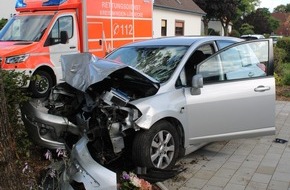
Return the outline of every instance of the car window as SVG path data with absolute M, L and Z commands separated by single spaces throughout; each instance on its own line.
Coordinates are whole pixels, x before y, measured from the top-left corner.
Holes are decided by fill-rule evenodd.
M 112 60 L 123 63 L 127 65 L 131 66 L 144 73 L 150 76 L 161 83 L 166 82 L 170 78 L 173 73 L 189 47 L 187 46 L 149 46 L 147 47 L 124 47 L 117 50 L 108 55 L 106 58 Z
M 205 83 L 217 82 L 222 81 L 227 81 L 241 79 L 247 79 L 257 77 L 261 77 L 266 76 L 267 68 L 269 61 L 268 45 L 268 41 L 258 41 L 250 43 L 247 43 L 232 47 L 221 52 L 211 58 L 205 62 L 198 65 L 197 69 L 197 73 L 202 74 Z
M 217 40 L 216 42 L 218 46 L 219 49 L 221 49 L 228 46 L 233 44 L 234 42 L 235 44 L 235 41 L 221 40 Z
M 208 57 L 214 54 L 214 48 L 212 44 L 204 44 L 196 49 L 191 55 L 187 61 L 184 68 L 184 73 L 185 74 L 181 73 L 180 78 L 182 86 L 188 85 L 186 86 L 191 86 L 192 77 L 196 74 L 196 69 L 198 64 L 200 63 Z

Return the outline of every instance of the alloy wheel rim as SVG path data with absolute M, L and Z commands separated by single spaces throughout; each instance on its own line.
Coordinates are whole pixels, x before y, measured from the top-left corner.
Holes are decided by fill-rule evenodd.
M 157 168 L 163 169 L 169 166 L 173 159 L 175 150 L 175 145 L 173 137 L 168 131 L 164 130 L 160 131 L 154 136 L 154 137 L 151 144 L 151 151 L 150 149 L 151 160 L 152 164 Z

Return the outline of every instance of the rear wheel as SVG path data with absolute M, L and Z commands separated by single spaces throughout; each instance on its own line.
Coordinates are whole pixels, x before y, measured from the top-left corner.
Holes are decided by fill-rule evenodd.
M 166 121 L 160 121 L 153 125 L 149 130 L 140 132 L 136 136 L 134 140 L 132 152 L 132 156 L 136 166 L 151 168 L 168 169 L 174 166 L 178 157 L 179 149 L 179 138 L 176 130 L 174 126 L 170 123 Z
M 32 93 L 32 96 L 36 98 L 40 98 L 48 96 L 49 93 L 52 86 L 53 86 L 53 82 L 52 78 L 50 74 L 44 71 L 38 70 L 40 71 L 36 71 L 33 75 L 33 79 L 31 80 L 29 88 Z

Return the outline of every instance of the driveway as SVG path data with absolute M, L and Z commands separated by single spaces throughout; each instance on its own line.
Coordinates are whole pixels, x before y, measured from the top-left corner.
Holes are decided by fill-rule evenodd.
M 193 153 L 180 160 L 178 164 L 182 165 L 187 169 L 174 178 L 164 181 L 163 184 L 168 190 L 191 190 L 195 189 L 210 190 L 270 190 L 290 190 L 290 146 L 289 142 L 276 142 L 275 139 L 278 138 L 289 141 L 290 137 L 290 102 L 282 101 L 276 101 L 276 127 L 277 131 L 275 136 L 268 136 L 256 138 L 232 140 L 212 143 Z

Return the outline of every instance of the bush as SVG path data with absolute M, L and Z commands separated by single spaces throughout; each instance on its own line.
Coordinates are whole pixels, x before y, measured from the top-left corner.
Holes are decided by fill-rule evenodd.
M 241 36 L 239 32 L 236 30 L 232 30 L 230 34 L 230 36 L 236 37 L 240 37 Z
M 276 45 L 278 48 L 282 48 L 283 49 L 287 52 L 290 52 L 290 38 L 285 37 L 279 40 L 278 41 Z M 290 54 L 288 54 L 290 53 L 286 54 L 285 60 L 288 62 L 290 62 Z
M 13 128 L 13 133 L 15 134 L 15 138 L 17 143 L 17 154 L 21 154 L 24 155 L 29 156 L 29 149 L 31 145 L 31 143 L 29 139 L 28 140 L 28 135 L 24 126 L 21 121 L 21 119 L 19 109 L 19 105 L 23 102 L 28 100 L 28 98 L 27 93 L 20 87 L 23 87 L 26 83 L 29 78 L 23 73 L 16 72 L 14 71 L 10 71 L 0 70 L 3 81 L 6 100 L 7 100 L 7 106 L 9 118 L 10 123 Z
M 274 59 L 275 73 L 277 73 L 277 75 L 281 75 L 283 70 L 282 68 L 284 63 L 285 63 L 285 61 L 287 54 L 285 50 L 276 46 L 274 48 Z
M 282 70 L 283 68 L 282 81 L 285 86 L 286 85 L 290 85 L 290 65 L 289 63 L 287 64 L 288 63 L 284 64 Z

